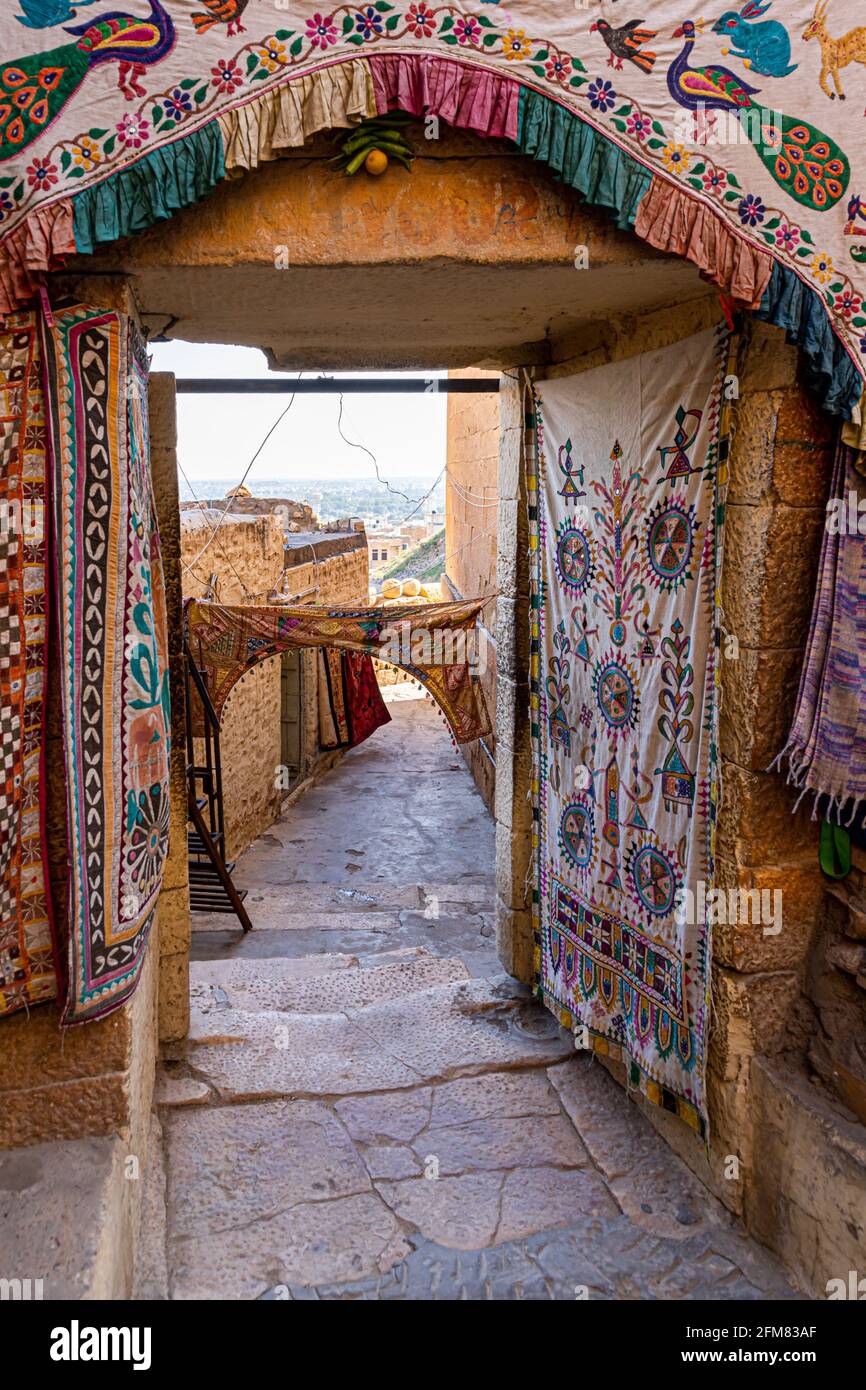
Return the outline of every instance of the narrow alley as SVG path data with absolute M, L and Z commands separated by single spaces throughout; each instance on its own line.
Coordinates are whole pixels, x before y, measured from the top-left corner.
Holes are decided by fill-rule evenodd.
M 435 709 L 405 683 L 384 691 L 394 720 L 325 775 L 244 854 L 235 871 L 255 928 L 243 938 L 230 917 L 193 916 L 192 1025 L 188 1041 L 170 1048 L 161 1071 L 134 1296 L 146 1299 L 749 1299 L 796 1296 L 779 1263 L 748 1237 L 664 1143 L 638 1107 L 523 988 L 501 972 L 494 949 L 494 826 Z

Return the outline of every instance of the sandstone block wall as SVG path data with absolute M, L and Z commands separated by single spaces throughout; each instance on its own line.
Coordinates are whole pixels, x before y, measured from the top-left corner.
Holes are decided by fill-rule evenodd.
M 446 553 L 445 572 L 449 594 L 442 597 L 471 598 L 495 591 L 498 524 L 500 421 L 500 401 L 496 394 L 455 394 L 448 395 L 446 450 Z M 496 729 L 488 738 L 466 746 L 462 751 L 489 811 L 494 811 L 496 768 Z M 496 602 L 493 598 L 481 613 L 487 642 L 487 667 L 481 682 L 492 720 L 496 709 Z M 493 375 L 489 370 L 465 369 L 448 373 L 455 378 Z

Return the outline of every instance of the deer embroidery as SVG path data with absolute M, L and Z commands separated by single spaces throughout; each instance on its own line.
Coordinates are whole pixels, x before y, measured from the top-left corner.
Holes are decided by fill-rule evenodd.
M 840 100 L 846 99 L 840 80 L 839 72 L 853 62 L 858 62 L 866 66 L 866 27 L 858 27 L 838 39 L 831 38 L 826 21 L 829 0 L 817 0 L 815 10 L 802 35 L 804 42 L 817 38 L 821 48 L 822 62 L 820 77 L 820 85 L 825 94 L 834 100 L 837 94 Z M 832 75 L 836 91 L 831 90 L 828 81 L 828 75 Z

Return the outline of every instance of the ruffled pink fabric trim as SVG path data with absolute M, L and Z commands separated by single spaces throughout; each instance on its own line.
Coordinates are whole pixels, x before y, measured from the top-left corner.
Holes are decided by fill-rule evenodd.
M 65 200 L 34 211 L 0 245 L 0 316 L 31 300 L 36 286 L 33 276 L 57 267 L 63 257 L 75 253 L 72 204 L 70 200 Z
M 663 179 L 655 177 L 638 207 L 634 230 L 637 235 L 658 249 L 683 255 L 700 267 L 703 277 L 717 285 L 744 307 L 758 308 L 772 271 L 772 258 L 738 236 L 708 207 Z
M 451 126 L 472 130 L 487 136 L 517 139 L 520 86 L 508 78 L 492 71 L 466 67 L 459 63 L 426 55 L 371 56 L 367 59 L 372 73 L 378 111 L 382 113 L 396 107 L 419 116 L 430 113 L 439 116 Z

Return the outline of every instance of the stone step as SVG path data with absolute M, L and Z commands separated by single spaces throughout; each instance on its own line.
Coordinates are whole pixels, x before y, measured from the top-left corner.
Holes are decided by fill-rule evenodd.
M 270 958 L 263 962 L 244 960 L 192 961 L 190 971 L 191 1039 L 212 1032 L 216 1018 L 221 1020 L 234 1011 L 276 1011 L 289 1014 L 326 1014 L 364 1007 L 468 978 L 468 971 L 460 959 L 434 956 L 421 949 L 409 953 L 387 952 L 378 957 L 368 957 L 368 967 L 362 967 L 357 957 L 338 955 L 296 959 Z
M 197 1015 L 189 1042 L 171 1048 L 170 1059 L 180 1062 L 221 1101 L 348 1094 L 400 1089 L 431 1081 L 504 1069 L 547 1065 L 573 1054 L 573 1042 L 528 991 L 502 976 L 492 979 L 459 980 L 359 1005 L 342 1000 L 339 1010 L 330 1013 L 228 1008 Z M 334 971 L 313 981 L 287 982 L 286 989 L 316 984 L 335 988 L 353 972 Z M 359 998 L 393 967 L 353 974 Z

